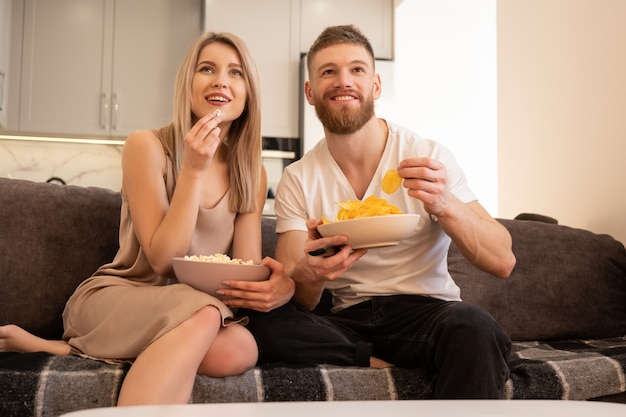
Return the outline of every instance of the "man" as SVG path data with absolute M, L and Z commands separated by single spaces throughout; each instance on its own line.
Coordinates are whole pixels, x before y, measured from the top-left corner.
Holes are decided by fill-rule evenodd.
M 309 311 L 317 307 L 325 288 L 332 294 L 333 308 L 318 324 L 339 331 L 355 346 L 364 346 L 374 365 L 392 364 L 405 367 L 422 367 L 436 372 L 435 398 L 500 398 L 508 375 L 507 362 L 511 341 L 491 316 L 476 307 L 461 302 L 460 291 L 447 270 L 447 252 L 451 239 L 471 264 L 500 278 L 508 277 L 515 264 L 510 235 L 479 203 L 467 184 L 462 171 L 448 150 L 435 142 L 420 138 L 408 130 L 376 117 L 373 103 L 381 94 L 381 79 L 375 72 L 372 47 L 366 37 L 354 26 L 328 27 L 313 44 L 308 54 L 309 81 L 305 83 L 305 94 L 324 126 L 325 137 L 301 159 L 286 168 L 277 190 L 275 206 L 279 238 L 275 256 L 296 283 L 295 302 Z M 396 169 L 403 180 L 403 187 L 385 198 L 405 213 L 421 214 L 420 226 L 414 235 L 394 246 L 369 249 L 354 249 L 346 245 L 347 237 L 342 235 L 321 238 L 316 229 L 322 217 L 334 218 L 338 208 L 336 202 L 362 200 L 371 195 L 382 197 L 381 181 L 387 169 Z M 342 247 L 337 253 L 327 256 L 312 256 L 309 252 L 328 247 Z

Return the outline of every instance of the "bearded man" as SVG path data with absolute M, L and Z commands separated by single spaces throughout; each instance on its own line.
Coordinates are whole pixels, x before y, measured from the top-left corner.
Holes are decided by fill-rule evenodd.
M 353 25 L 330 27 L 323 31 L 311 47 L 307 56 L 309 79 L 304 86 L 307 101 L 314 106 L 326 135 L 300 160 L 286 167 L 276 192 L 275 208 L 279 238 L 275 256 L 296 284 L 292 325 L 265 325 L 266 329 L 251 328 L 258 339 L 261 357 L 269 350 L 280 353 L 286 362 L 297 362 L 301 355 L 326 363 L 357 365 L 419 367 L 432 371 L 435 377 L 434 398 L 501 398 L 509 372 L 507 364 L 512 342 L 494 319 L 485 311 L 461 301 L 460 290 L 447 270 L 447 252 L 452 241 L 473 265 L 499 278 L 507 278 L 515 265 L 510 233 L 485 210 L 469 187 L 462 170 L 449 150 L 435 141 L 424 139 L 404 127 L 376 117 L 373 104 L 382 92 L 381 78 L 375 71 L 373 50 L 367 38 Z M 351 247 L 345 234 L 322 238 L 317 230 L 322 218 L 337 212 L 336 202 L 363 200 L 372 195 L 382 197 L 382 178 L 389 169 L 396 170 L 402 180 L 402 188 L 384 197 L 403 212 L 420 216 L 418 227 L 411 235 L 396 245 L 366 249 Z M 332 296 L 332 309 L 298 322 L 299 312 L 315 310 L 326 292 Z M 329 252 L 324 248 L 339 248 Z

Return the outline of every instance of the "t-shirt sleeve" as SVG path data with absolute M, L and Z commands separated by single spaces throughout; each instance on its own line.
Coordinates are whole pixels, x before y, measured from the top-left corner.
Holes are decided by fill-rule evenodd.
M 276 191 L 274 208 L 277 219 L 276 226 L 276 232 L 281 233 L 294 230 L 299 231 L 307 231 L 306 222 L 308 218 L 305 206 L 305 195 L 302 188 L 301 183 L 297 181 L 295 173 L 288 166 L 284 171 L 282 175 Z
M 447 174 L 448 184 L 451 192 L 464 203 L 467 203 L 478 200 L 476 196 L 470 188 L 463 170 L 462 169 L 451 152 L 447 147 L 440 145 L 439 154 L 439 160 L 445 165 Z

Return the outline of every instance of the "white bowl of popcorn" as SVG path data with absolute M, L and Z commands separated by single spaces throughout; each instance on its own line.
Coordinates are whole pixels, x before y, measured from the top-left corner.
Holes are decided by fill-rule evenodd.
M 175 274 L 179 282 L 189 285 L 196 289 L 217 297 L 223 299 L 223 296 L 216 294 L 216 290 L 227 287 L 221 282 L 228 280 L 251 281 L 262 281 L 268 279 L 271 271 L 267 266 L 255 264 L 251 261 L 244 261 L 240 259 L 231 259 L 228 255 L 220 254 L 212 255 L 197 255 L 181 257 L 175 257 L 172 261 Z

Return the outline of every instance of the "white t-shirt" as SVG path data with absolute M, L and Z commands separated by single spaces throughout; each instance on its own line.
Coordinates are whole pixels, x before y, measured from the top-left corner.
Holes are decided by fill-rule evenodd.
M 460 290 L 449 274 L 447 266 L 447 255 L 450 239 L 424 209 L 421 201 L 407 195 L 405 187 L 389 195 L 382 193 L 382 178 L 387 170 L 397 168 L 401 160 L 416 157 L 428 157 L 441 161 L 447 169 L 448 184 L 453 194 L 466 203 L 477 199 L 468 186 L 463 171 L 447 148 L 431 140 L 422 139 L 406 128 L 388 122 L 389 134 L 386 146 L 374 176 L 363 198 L 373 195 L 384 198 L 404 212 L 422 215 L 416 234 L 393 246 L 371 249 L 339 279 L 327 282 L 325 287 L 333 293 L 334 312 L 376 296 L 403 294 L 422 294 L 445 300 L 460 300 Z M 306 231 L 306 219 L 324 216 L 334 220 L 339 208 L 336 203 L 357 199 L 354 191 L 328 150 L 326 140 L 322 139 L 299 160 L 286 167 L 276 192 L 275 209 L 277 220 L 277 234 L 293 230 Z

